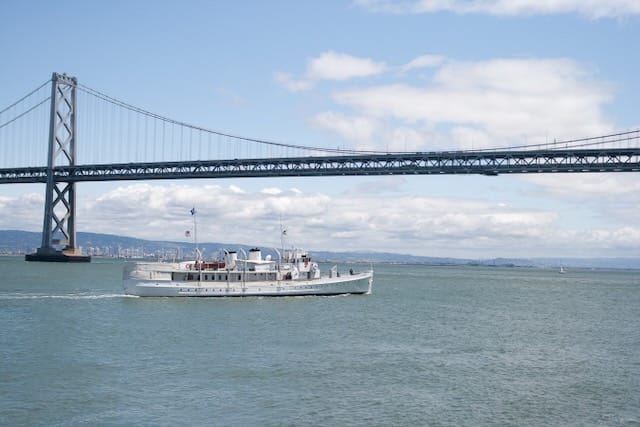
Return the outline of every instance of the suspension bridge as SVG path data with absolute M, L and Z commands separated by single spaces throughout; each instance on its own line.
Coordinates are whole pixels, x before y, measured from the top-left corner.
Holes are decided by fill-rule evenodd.
M 0 184 L 46 183 L 42 242 L 36 253 L 26 256 L 29 261 L 89 261 L 77 249 L 75 233 L 76 183 L 94 181 L 256 177 L 312 176 L 477 174 L 492 176 L 503 174 L 548 173 L 639 172 L 640 168 L 640 129 L 585 138 L 491 149 L 423 152 L 383 152 L 307 146 L 237 136 L 185 123 L 127 103 L 79 83 L 75 77 L 54 73 L 52 77 L 0 112 Z

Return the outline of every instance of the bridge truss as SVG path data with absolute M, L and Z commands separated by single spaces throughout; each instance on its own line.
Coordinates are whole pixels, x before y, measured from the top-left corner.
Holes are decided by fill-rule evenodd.
M 281 158 L 243 159 L 204 161 L 160 162 L 116 164 L 76 165 L 60 166 L 52 170 L 56 182 L 72 182 L 137 180 L 260 177 L 327 176 L 382 175 L 413 175 L 476 174 L 491 176 L 502 174 L 545 173 L 626 172 L 640 172 L 640 148 L 616 148 L 612 149 L 578 149 L 556 150 L 436 152 L 428 153 L 379 154 Z M 0 183 L 45 183 L 50 175 L 47 167 L 28 167 L 11 169 L 0 169 Z

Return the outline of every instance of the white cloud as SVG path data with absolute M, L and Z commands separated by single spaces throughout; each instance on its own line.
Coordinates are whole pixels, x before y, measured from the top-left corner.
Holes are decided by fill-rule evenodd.
M 300 77 L 296 77 L 286 72 L 274 72 L 274 79 L 291 92 L 301 92 L 309 90 L 321 81 L 345 82 L 354 79 L 380 75 L 390 71 L 399 71 L 405 73 L 422 68 L 434 68 L 446 61 L 445 57 L 437 55 L 421 55 L 400 66 L 389 66 L 385 63 L 368 58 L 363 58 L 335 51 L 326 51 L 308 61 L 305 72 Z
M 273 195 L 277 195 L 283 193 L 281 192 L 283 191 L 278 188 L 273 187 L 269 188 L 265 188 L 260 191 L 264 194 Z
M 612 126 L 605 118 L 602 111 L 603 105 L 611 99 L 610 88 L 605 84 L 592 80 L 588 72 L 575 62 L 567 59 L 497 59 L 477 62 L 447 62 L 437 69 L 431 81 L 420 87 L 399 83 L 336 91 L 333 96 L 335 101 L 354 110 L 355 114 L 374 117 L 379 120 L 395 120 L 405 125 L 440 126 L 444 128 L 465 128 L 486 135 L 475 144 L 486 142 L 493 146 L 539 142 L 543 142 L 550 137 L 559 139 L 602 134 L 612 130 Z M 457 146 L 464 146 L 469 141 L 458 141 Z
M 307 73 L 307 77 L 313 80 L 332 80 L 343 81 L 358 77 L 365 77 L 382 73 L 386 70 L 385 63 L 377 62 L 367 58 L 360 58 L 345 54 L 332 51 L 328 51 L 323 53 L 318 57 L 311 60 L 308 66 Z
M 263 236 L 262 227 L 270 230 L 278 226 L 277 218 L 285 213 L 293 217 L 316 215 L 326 201 L 325 196 L 303 194 L 298 189 L 284 190 L 273 187 L 263 189 L 255 193 L 250 193 L 236 185 L 223 186 L 217 185 L 194 186 L 173 184 L 162 186 L 143 183 L 116 188 L 93 199 L 83 200 L 78 218 L 82 228 L 98 232 L 122 234 L 152 239 L 180 240 L 184 238 L 184 230 L 192 227 L 192 219 L 189 211 L 192 206 L 197 208 L 199 221 L 198 230 L 202 236 L 209 236 L 209 240 L 241 242 L 250 242 L 258 236 Z M 270 239 L 267 231 L 265 239 Z
M 370 141 L 376 130 L 377 126 L 375 120 L 367 117 L 357 116 L 349 116 L 334 112 L 328 111 L 317 114 L 312 120 L 312 124 L 317 127 L 333 131 L 342 137 L 350 141 L 363 142 Z
M 631 200 L 635 199 L 640 201 L 640 181 L 634 173 L 625 174 L 603 173 L 595 174 L 570 174 L 562 175 L 562 179 L 558 179 L 558 175 L 548 175 L 544 174 L 531 176 L 525 176 L 521 178 L 544 188 L 546 192 L 562 199 L 586 200 L 584 199 L 604 201 L 611 199 L 619 199 L 622 195 L 627 200 Z
M 17 196 L 0 196 L 0 229 L 27 230 L 39 231 L 42 226 L 42 220 L 44 209 L 44 198 L 43 194 L 35 193 L 25 193 Z
M 119 187 L 95 197 L 84 195 L 79 203 L 78 216 L 78 230 L 125 235 L 150 239 L 185 241 L 184 232 L 193 228 L 193 218 L 188 211 L 195 205 L 198 211 L 198 233 L 200 241 L 278 246 L 280 238 L 280 216 L 288 230 L 289 243 L 315 250 L 360 250 L 387 251 L 435 256 L 480 257 L 505 256 L 618 256 L 640 251 L 640 230 L 630 218 L 627 223 L 611 221 L 607 228 L 586 229 L 561 225 L 559 214 L 551 210 L 513 207 L 513 203 L 503 203 L 469 199 L 428 197 L 417 195 L 408 196 L 396 191 L 404 185 L 403 177 L 372 178 L 367 187 L 380 191 L 346 191 L 341 195 L 309 193 L 297 189 L 285 190 L 274 187 L 251 191 L 235 186 L 173 184 L 169 185 L 133 184 Z M 40 231 L 43 198 L 35 193 L 21 196 L 0 196 L 0 229 L 15 228 Z M 15 216 L 16 206 L 24 206 L 19 215 Z
M 234 185 L 230 185 L 229 188 L 233 193 L 239 194 L 243 194 L 247 193 L 243 189 L 239 187 Z
M 449 133 L 446 137 L 448 145 L 453 142 L 462 149 L 475 149 L 483 147 L 489 147 L 498 145 L 495 139 L 485 130 L 463 126 L 455 126 L 450 129 Z
M 519 179 L 535 184 L 539 188 L 531 195 L 539 197 L 553 198 L 560 201 L 576 203 L 586 212 L 604 219 L 609 222 L 623 224 L 636 224 L 640 210 L 640 181 L 635 173 L 606 173 L 586 174 L 567 174 L 560 177 L 556 175 L 543 175 L 523 176 Z
M 506 16 L 521 15 L 554 14 L 577 13 L 593 18 L 616 17 L 640 13 L 640 3 L 636 0 L 555 0 L 551 1 L 529 0 L 409 0 L 402 1 L 383 0 L 355 0 L 354 3 L 374 12 L 402 14 L 410 14 L 433 13 L 446 11 L 461 14 L 471 14 L 508 15 Z
M 393 129 L 392 133 L 389 137 L 389 141 L 387 151 L 396 152 L 417 152 L 425 146 L 425 139 L 419 130 L 408 127 L 397 127 Z
M 445 57 L 434 55 L 423 55 L 415 58 L 405 65 L 401 67 L 401 71 L 407 72 L 416 69 L 427 68 L 431 68 L 440 65 L 445 61 Z
M 429 129 L 404 126 L 389 126 L 385 121 L 375 117 L 359 116 L 351 116 L 335 112 L 328 111 L 316 115 L 311 122 L 314 127 L 334 133 L 346 141 L 351 143 L 350 148 L 360 151 L 395 152 L 413 152 L 423 150 L 428 146 L 431 151 L 438 146 L 451 147 L 450 138 L 445 141 L 437 141 L 438 136 L 434 135 Z
M 309 59 L 306 70 L 302 77 L 296 78 L 289 73 L 279 72 L 274 74 L 275 79 L 290 91 L 295 92 L 305 91 L 311 89 L 317 82 L 325 80 L 336 81 L 346 81 L 355 78 L 359 78 L 371 76 L 383 73 L 387 70 L 387 66 L 383 63 L 374 61 L 370 59 L 357 57 L 343 53 L 331 51 L 325 51 L 317 57 Z
M 276 80 L 291 92 L 297 92 L 309 90 L 314 84 L 309 80 L 300 79 L 296 79 L 288 73 L 280 72 L 276 72 L 274 76 Z

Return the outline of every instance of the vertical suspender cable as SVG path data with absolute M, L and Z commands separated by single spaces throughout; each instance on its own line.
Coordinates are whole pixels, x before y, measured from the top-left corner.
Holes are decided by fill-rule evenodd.
M 148 116 L 144 116 L 145 123 L 144 130 L 144 134 L 143 138 L 144 142 L 144 149 L 143 160 L 147 162 L 153 160 L 149 158 L 148 147 Z

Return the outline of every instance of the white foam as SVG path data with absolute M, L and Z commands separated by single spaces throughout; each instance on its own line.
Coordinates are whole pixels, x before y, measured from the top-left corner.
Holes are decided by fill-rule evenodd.
M 62 294 L 58 295 L 36 294 L 27 294 L 22 293 L 18 294 L 0 294 L 0 300 L 17 300 L 50 299 L 75 300 L 92 300 L 116 298 L 138 298 L 138 296 L 122 294 L 88 294 L 84 293 L 80 294 Z

